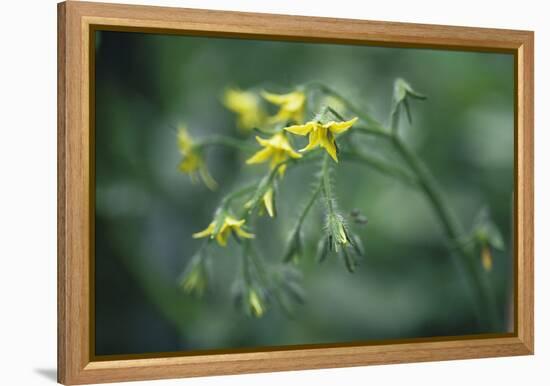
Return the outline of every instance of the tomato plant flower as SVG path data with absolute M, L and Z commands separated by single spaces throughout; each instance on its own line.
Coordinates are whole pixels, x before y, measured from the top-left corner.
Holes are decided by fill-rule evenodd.
M 285 130 L 294 134 L 304 136 L 309 134 L 309 142 L 307 146 L 299 151 L 301 152 L 308 151 L 314 149 L 319 146 L 325 149 L 330 156 L 338 163 L 337 152 L 337 148 L 335 140 L 335 135 L 340 134 L 348 130 L 356 122 L 358 118 L 356 117 L 348 121 L 337 122 L 331 121 L 323 124 L 317 121 L 310 121 L 305 124 L 286 127 Z
M 246 239 L 251 239 L 255 237 L 255 235 L 244 230 L 243 227 L 246 221 L 245 219 L 238 220 L 228 214 L 224 217 L 219 217 L 209 224 L 207 228 L 202 231 L 193 234 L 193 238 L 202 238 L 206 237 L 215 238 L 218 244 L 225 247 L 227 243 L 228 236 L 232 233 L 241 238 Z M 220 221 L 224 221 L 220 224 L 218 222 Z
M 218 187 L 216 182 L 209 172 L 205 162 L 202 156 L 195 146 L 194 142 L 185 127 L 180 127 L 178 131 L 178 145 L 180 152 L 183 157 L 179 165 L 179 170 L 184 173 L 189 175 L 193 183 L 196 183 L 200 177 L 204 183 L 209 189 L 214 190 Z
M 235 88 L 230 88 L 225 91 L 222 102 L 227 109 L 237 114 L 237 124 L 238 128 L 248 131 L 253 129 L 262 125 L 266 118 L 265 113 L 261 106 L 259 96 L 253 92 L 240 90 Z
M 276 115 L 269 119 L 270 123 L 285 122 L 289 120 L 299 123 L 303 121 L 305 107 L 306 97 L 303 91 L 298 90 L 293 92 L 285 94 L 275 94 L 263 91 L 261 95 L 270 103 L 280 106 L 280 108 Z
M 270 159 L 270 165 L 271 169 L 275 168 L 276 166 L 290 158 L 294 158 L 295 159 L 303 157 L 294 150 L 283 132 L 275 133 L 270 139 L 265 139 L 257 136 L 256 139 L 263 148 L 256 153 L 245 162 L 248 164 L 256 164 L 266 162 Z M 286 169 L 286 165 L 281 165 L 279 168 L 279 172 L 282 177 Z

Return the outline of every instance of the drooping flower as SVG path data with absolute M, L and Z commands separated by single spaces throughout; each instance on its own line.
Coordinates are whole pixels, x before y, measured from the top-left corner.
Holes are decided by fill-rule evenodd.
M 257 292 L 254 288 L 250 288 L 248 294 L 248 304 L 251 312 L 256 318 L 262 317 L 266 310 L 266 307 L 264 302 L 258 291 Z
M 256 153 L 245 162 L 248 164 L 256 164 L 270 161 L 270 168 L 272 169 L 282 162 L 286 161 L 289 157 L 295 159 L 303 157 L 293 149 L 290 144 L 284 133 L 280 132 L 275 134 L 270 139 L 265 139 L 257 136 L 256 139 L 263 148 Z M 286 165 L 281 165 L 278 170 L 281 176 L 283 175 L 286 169 Z
M 263 207 L 270 217 L 275 217 L 274 193 L 274 189 L 271 187 L 269 187 L 262 196 L 261 198 L 262 204 L 263 202 Z M 250 209 L 254 204 L 254 200 L 252 199 L 244 204 L 244 208 Z M 264 212 L 260 211 L 260 215 Z
M 489 210 L 487 207 L 483 207 L 477 214 L 472 227 L 472 238 L 478 248 L 481 265 L 487 273 L 492 270 L 494 264 L 493 259 L 495 251 L 505 251 L 505 245 L 501 234 L 497 226 L 491 218 Z
M 183 126 L 178 129 L 178 144 L 180 152 L 183 157 L 179 165 L 179 170 L 184 173 L 189 175 L 193 183 L 196 183 L 200 177 L 204 183 L 209 189 L 214 190 L 217 188 L 217 183 L 210 174 L 203 158 L 199 151 L 198 152 L 193 141 L 186 128 Z
M 267 212 L 270 217 L 274 217 L 275 213 L 273 198 L 273 188 L 269 188 L 263 196 L 262 199 L 265 208 Z
M 484 244 L 481 248 L 481 260 L 483 268 L 487 271 L 491 271 L 493 264 L 493 260 L 491 250 L 489 245 L 488 244 Z
M 329 214 L 327 217 L 327 222 L 326 226 L 335 250 L 338 251 L 339 246 L 344 247 L 348 246 L 351 241 L 344 223 L 342 216 L 338 214 Z
M 269 118 L 270 123 L 286 122 L 286 121 L 290 120 L 296 123 L 300 123 L 303 122 L 304 116 L 306 97 L 303 91 L 298 90 L 293 92 L 285 94 L 275 94 L 263 91 L 262 96 L 268 101 L 273 104 L 280 106 L 280 108 L 276 115 Z
M 238 220 L 229 215 L 223 217 L 219 217 L 209 224 L 207 228 L 202 231 L 193 234 L 193 238 L 200 238 L 209 237 L 213 239 L 215 238 L 219 245 L 226 246 L 229 235 L 233 233 L 235 235 L 241 238 L 247 239 L 251 239 L 255 237 L 255 235 L 244 230 L 243 227 L 246 221 L 245 219 Z M 219 220 L 223 223 L 218 224 Z
M 181 284 L 183 291 L 187 294 L 195 294 L 200 297 L 206 289 L 208 281 L 206 267 L 203 261 L 200 260 L 196 262 L 192 262 L 192 265 L 188 268 L 183 277 Z
M 228 88 L 223 95 L 223 103 L 226 108 L 237 114 L 237 125 L 240 129 L 248 131 L 260 126 L 264 123 L 266 116 L 265 112 L 262 108 L 259 97 L 255 93 L 248 91 L 243 91 L 236 88 Z
M 337 148 L 335 140 L 335 136 L 348 130 L 356 122 L 358 118 L 356 117 L 348 121 L 337 122 L 331 121 L 324 124 L 316 121 L 310 121 L 305 124 L 286 127 L 285 130 L 294 134 L 304 136 L 309 134 L 309 142 L 307 146 L 299 151 L 302 152 L 312 150 L 319 146 L 325 149 L 330 156 L 338 163 L 337 152 Z

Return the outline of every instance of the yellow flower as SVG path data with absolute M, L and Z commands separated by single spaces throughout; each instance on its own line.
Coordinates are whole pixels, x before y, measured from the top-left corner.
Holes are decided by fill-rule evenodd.
M 251 239 L 255 237 L 255 235 L 248 232 L 243 229 L 245 221 L 244 219 L 238 220 L 231 216 L 226 215 L 220 227 L 216 226 L 218 225 L 217 221 L 221 221 L 221 218 L 210 223 L 207 228 L 202 231 L 193 234 L 193 238 L 202 238 L 206 237 L 215 238 L 219 245 L 226 246 L 228 237 L 232 232 L 241 238 Z
M 273 188 L 269 188 L 263 196 L 262 199 L 265 208 L 267 212 L 270 217 L 274 217 L 275 209 L 274 211 L 273 196 Z
M 356 117 L 348 121 L 338 122 L 331 121 L 324 124 L 314 121 L 310 121 L 303 125 L 296 125 L 284 128 L 285 130 L 298 135 L 304 136 L 309 134 L 309 142 L 307 146 L 299 151 L 301 152 L 311 150 L 319 146 L 325 149 L 330 156 L 337 162 L 337 149 L 335 141 L 335 135 L 345 132 L 359 119 Z
M 303 121 L 304 115 L 306 97 L 303 91 L 296 91 L 285 94 L 273 94 L 263 91 L 262 95 L 266 100 L 273 104 L 280 106 L 279 110 L 275 116 L 269 118 L 270 123 L 285 122 L 289 120 L 299 123 Z
M 259 97 L 255 94 L 248 91 L 244 91 L 234 88 L 230 88 L 225 91 L 223 98 L 223 103 L 226 108 L 237 114 L 237 125 L 240 129 L 247 130 L 251 130 L 262 125 L 265 119 L 265 113 L 261 106 Z
M 270 217 L 274 217 L 275 215 L 275 209 L 273 195 L 274 197 L 274 192 L 272 187 L 271 187 L 263 194 L 262 199 L 263 204 L 266 211 Z M 254 203 L 252 199 L 244 204 L 244 207 L 248 209 L 251 208 Z M 264 214 L 261 211 L 260 214 Z
M 250 289 L 249 292 L 248 297 L 248 301 L 252 314 L 256 317 L 262 317 L 265 312 L 265 305 L 264 305 L 262 300 L 258 294 L 254 289 Z
M 264 148 L 256 153 L 245 162 L 248 164 L 253 164 L 262 163 L 270 160 L 270 168 L 273 169 L 280 163 L 286 161 L 289 157 L 294 159 L 301 158 L 300 154 L 294 151 L 284 133 L 280 132 L 274 135 L 269 139 L 264 139 L 256 136 L 256 139 L 260 145 L 264 147 Z M 286 169 L 286 165 L 279 166 L 279 172 L 282 177 Z
M 185 126 L 180 126 L 178 130 L 178 145 L 182 153 L 187 153 L 191 151 L 193 146 L 193 141 L 190 136 Z
M 184 173 L 189 175 L 193 183 L 197 182 L 200 175 L 200 177 L 209 189 L 214 190 L 217 188 L 217 183 L 210 174 L 208 170 L 205 162 L 201 155 L 195 149 L 193 141 L 185 127 L 180 127 L 178 131 L 178 144 L 180 152 L 183 157 L 179 165 L 179 170 Z
M 490 271 L 492 269 L 493 263 L 492 255 L 489 244 L 485 244 L 482 246 L 481 253 L 481 259 L 483 267 L 486 271 Z

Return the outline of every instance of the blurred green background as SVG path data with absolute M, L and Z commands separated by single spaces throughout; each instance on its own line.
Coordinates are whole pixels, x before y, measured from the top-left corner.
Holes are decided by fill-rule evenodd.
M 185 295 L 178 287 L 178 278 L 200 243 L 190 235 L 208 225 L 221 198 L 241 183 L 266 172 L 263 166 L 245 166 L 245 155 L 219 147 L 208 152 L 208 166 L 221 188 L 213 192 L 200 185 L 194 185 L 176 168 L 180 159 L 174 127 L 185 121 L 193 137 L 204 137 L 212 134 L 239 136 L 234 117 L 220 102 L 224 88 L 232 85 L 247 88 L 260 85 L 272 91 L 286 91 L 304 81 L 319 80 L 340 91 L 383 122 L 388 122 L 394 78 L 403 77 L 429 100 L 412 104 L 414 125 L 402 125 L 405 140 L 427 162 L 465 227 L 469 228 L 478 210 L 486 204 L 504 237 L 507 251 L 495 253 L 493 270 L 487 275 L 498 302 L 501 331 L 511 328 L 510 312 L 513 283 L 512 228 L 514 129 L 514 58 L 506 54 L 193 37 L 98 31 L 96 37 L 96 355 L 124 354 L 412 338 L 482 333 L 477 326 L 469 294 L 460 273 L 449 257 L 442 229 L 422 194 L 362 165 L 340 162 L 336 176 L 336 189 L 341 209 L 348 212 L 357 207 L 370 219 L 367 227 L 357 229 L 368 252 L 355 274 L 348 273 L 340 260 L 333 257 L 320 266 L 314 261 L 315 247 L 321 234 L 322 210 L 318 208 L 310 214 L 305 233 L 306 255 L 301 266 L 308 301 L 290 319 L 274 307 L 262 319 L 249 318 L 233 307 L 230 288 L 238 266 L 238 248 L 233 244 L 214 253 L 214 280 L 202 300 Z M 316 164 L 287 172 L 278 197 L 278 218 L 260 218 L 256 232 L 264 257 L 271 262 L 281 258 L 288 230 L 304 202 Z M 399 159 L 386 152 L 380 139 L 372 138 L 361 143 L 364 149 L 399 163 Z

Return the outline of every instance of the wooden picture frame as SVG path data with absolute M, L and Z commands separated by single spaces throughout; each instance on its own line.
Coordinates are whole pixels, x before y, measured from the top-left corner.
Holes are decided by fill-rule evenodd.
M 228 374 L 354 366 L 534 354 L 534 272 L 533 239 L 534 193 L 533 151 L 534 33 L 522 31 L 292 16 L 78 2 L 69 1 L 58 4 L 58 299 L 58 382 L 65 384 L 78 384 Z M 515 269 L 515 328 L 513 333 L 496 336 L 468 336 L 457 339 L 414 339 L 404 342 L 384 342 L 380 344 L 327 346 L 260 350 L 253 352 L 228 352 L 219 354 L 175 355 L 153 358 L 116 358 L 112 360 L 96 360 L 93 349 L 93 278 L 94 230 L 93 185 L 94 167 L 93 142 L 94 112 L 91 103 L 94 91 L 90 50 L 91 35 L 96 26 L 108 26 L 118 30 L 210 36 L 225 36 L 389 46 L 424 47 L 458 50 L 507 52 L 514 55 L 516 72 L 515 159 L 516 206 L 515 241 L 516 264 Z

